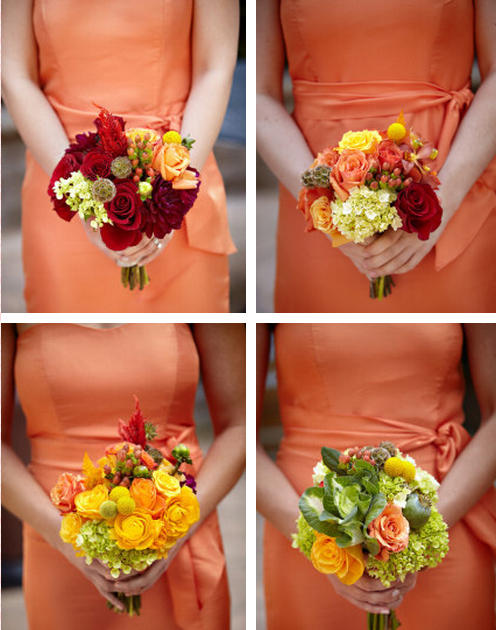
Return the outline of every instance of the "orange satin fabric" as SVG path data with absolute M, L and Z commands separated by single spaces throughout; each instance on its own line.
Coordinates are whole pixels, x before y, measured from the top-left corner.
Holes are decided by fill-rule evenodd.
M 322 445 L 342 449 L 390 440 L 414 458 L 418 464 L 441 480 L 470 439 L 462 425 L 464 418 L 462 406 L 464 383 L 460 368 L 463 333 L 459 324 L 277 324 L 275 335 L 279 401 L 284 433 L 276 462 L 299 494 L 312 484 L 312 469 L 319 460 Z M 472 625 L 483 630 L 495 629 L 493 553 L 496 556 L 496 493 L 491 489 L 464 518 L 450 530 L 450 553 L 437 568 L 419 573 L 416 588 L 407 595 L 397 612 L 404 630 L 416 630 L 420 627 L 444 630 Z M 366 614 L 336 595 L 326 576 L 318 573 L 303 555 L 268 523 L 265 530 L 264 562 L 268 630 L 308 628 L 366 628 Z
M 80 472 L 85 450 L 94 462 L 101 456 L 106 446 L 118 440 L 118 418 L 128 421 L 134 409 L 133 394 L 137 394 L 144 417 L 157 425 L 158 437 L 155 443 L 167 453 L 181 441 L 191 448 L 195 473 L 201 465 L 202 455 L 196 438 L 193 413 L 199 374 L 199 359 L 189 327 L 185 324 L 128 324 L 112 329 L 93 329 L 71 324 L 38 324 L 19 336 L 15 368 L 19 397 L 27 419 L 27 430 L 32 449 L 30 471 L 48 494 L 62 472 Z M 24 528 L 24 591 L 30 629 L 35 630 L 77 628 L 140 629 L 206 630 L 229 627 L 229 597 L 222 546 L 216 514 L 210 517 L 180 551 L 170 567 L 142 597 L 142 612 L 139 618 L 129 618 L 108 611 L 104 600 L 89 581 L 30 527 Z
M 435 143 L 439 150 L 438 167 L 443 164 L 462 118 L 473 98 L 469 87 L 473 56 L 474 15 L 471 0 L 439 0 L 419 3 L 412 0 L 403 1 L 400 10 L 391 2 L 367 6 L 357 0 L 331 6 L 322 0 L 308 4 L 298 0 L 281 0 L 281 18 L 295 100 L 293 116 L 315 155 L 326 146 L 336 145 L 345 131 L 365 129 L 385 129 L 403 109 L 407 124 L 423 137 Z M 496 254 L 492 245 L 496 231 L 496 160 L 492 161 L 470 191 L 433 250 L 413 271 L 395 277 L 396 286 L 391 296 L 381 301 L 368 299 L 368 280 L 318 232 L 306 233 L 303 217 L 295 210 L 296 202 L 286 189 L 281 187 L 275 307 L 278 312 L 492 312 L 496 309 Z
M 137 3 L 125 4 L 117 1 L 84 3 L 49 0 L 34 0 L 33 25 L 39 52 L 39 83 L 72 141 L 77 133 L 95 130 L 93 123 L 100 105 L 126 119 L 128 128 L 136 126 L 149 127 L 161 132 L 171 128 L 179 129 L 191 82 L 191 28 L 194 4 L 190 1 L 153 0 L 144 11 Z M 152 283 L 142 292 L 121 290 L 119 268 L 88 241 L 80 221 L 75 219 L 68 225 L 53 212 L 47 194 L 48 178 L 28 152 L 23 194 L 23 254 L 26 279 L 26 299 L 29 312 L 228 312 L 228 266 L 226 255 L 235 251 L 229 234 L 224 186 L 213 155 L 208 160 L 202 172 L 202 184 L 198 200 L 165 252 L 147 266 Z

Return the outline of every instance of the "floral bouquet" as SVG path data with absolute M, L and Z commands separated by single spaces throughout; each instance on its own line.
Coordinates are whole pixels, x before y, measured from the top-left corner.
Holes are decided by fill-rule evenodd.
M 433 476 L 419 468 L 411 457 L 403 455 L 391 442 L 381 442 L 378 447 L 348 448 L 343 453 L 331 448 L 321 448 L 322 459 L 314 469 L 313 485 L 302 494 L 299 502 L 300 516 L 297 522 L 298 530 L 293 536 L 293 546 L 300 549 L 311 561 L 318 571 L 328 574 L 336 574 L 342 583 L 350 585 L 357 581 L 365 571 L 388 587 L 396 580 L 404 581 L 408 573 L 414 573 L 426 567 L 435 567 L 448 552 L 448 529 L 436 507 L 438 483 Z M 393 610 L 388 614 L 368 613 L 368 630 L 395 630 L 400 624 Z
M 147 443 L 157 435 L 153 424 L 145 423 L 136 398 L 136 409 L 128 424 L 119 420 L 119 433 L 122 441 L 109 446 L 96 466 L 85 452 L 81 475 L 63 473 L 51 491 L 51 499 L 62 515 L 60 536 L 64 542 L 72 544 L 78 556 L 84 556 L 88 565 L 96 558 L 107 565 L 113 578 L 118 578 L 121 573 L 128 574 L 133 570 L 142 572 L 158 559 L 167 557 L 169 551 L 201 517 L 194 477 L 179 470 L 183 463 L 192 464 L 188 448 L 179 444 L 172 452 L 175 463 L 167 460 L 160 451 Z M 141 601 L 139 595 L 126 596 L 122 593 L 115 593 L 129 615 L 140 614 Z M 119 611 L 108 601 L 109 608 Z
M 438 228 L 441 222 L 442 210 L 435 190 L 440 184 L 433 167 L 438 152 L 433 145 L 420 139 L 412 130 L 407 130 L 401 113 L 396 122 L 392 123 L 386 131 L 367 130 L 345 133 L 337 146 L 324 149 L 301 178 L 303 187 L 299 194 L 298 208 L 304 212 L 307 223 L 306 231 L 321 230 L 332 239 L 333 246 L 337 247 L 347 242 L 361 243 L 371 236 L 385 231 L 390 228 L 417 234 L 420 240 L 427 240 L 430 234 Z M 380 299 L 390 293 L 394 284 L 391 276 L 383 276 L 370 282 L 370 297 Z
M 69 221 L 77 214 L 96 231 L 107 248 L 118 251 L 138 245 L 145 235 L 158 241 L 180 228 L 185 215 L 192 207 L 197 197 L 200 185 L 199 172 L 191 167 L 189 150 L 195 140 L 183 137 L 176 131 L 169 131 L 161 137 L 151 129 L 136 128 L 125 131 L 125 121 L 102 108 L 94 123 L 98 131 L 77 135 L 75 143 L 70 145 L 53 172 L 48 189 L 55 210 L 62 219 Z M 133 289 L 138 286 L 142 289 L 149 281 L 145 266 L 133 265 L 122 269 L 121 277 L 123 285 Z

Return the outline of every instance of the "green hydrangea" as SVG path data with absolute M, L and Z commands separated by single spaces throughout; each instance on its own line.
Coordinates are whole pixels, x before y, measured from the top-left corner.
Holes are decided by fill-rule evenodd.
M 111 571 L 112 577 L 117 578 L 122 573 L 129 574 L 133 568 L 138 571 L 144 570 L 154 562 L 158 557 L 156 550 L 137 550 L 133 549 L 129 550 L 122 549 L 118 546 L 116 541 L 111 539 L 109 535 L 109 527 L 105 521 L 89 520 L 82 525 L 76 540 L 76 545 L 84 552 L 86 564 L 90 564 L 96 558 L 108 565 Z
M 379 477 L 379 489 L 386 497 L 388 503 L 395 503 L 393 502 L 403 503 L 412 491 L 411 487 L 401 476 L 393 478 L 386 474 L 385 472 L 381 471 Z
M 397 195 L 392 191 L 385 189 L 373 190 L 365 186 L 352 188 L 348 199 L 344 202 L 340 199 L 331 202 L 332 216 L 333 222 L 337 229 L 346 237 L 355 242 L 362 242 L 368 237 L 374 234 L 383 232 L 391 226 L 395 230 L 402 226 L 402 222 L 393 204 Z
M 316 538 L 314 531 L 306 521 L 301 513 L 296 522 L 297 524 L 297 533 L 292 535 L 293 541 L 292 546 L 300 550 L 306 557 L 310 559 L 311 551 L 314 542 Z
M 421 529 L 410 531 L 408 547 L 399 553 L 390 553 L 388 561 L 384 562 L 369 556 L 367 563 L 367 571 L 371 576 L 379 579 L 387 588 L 398 578 L 403 582 L 407 574 L 416 572 L 426 567 L 435 567 L 445 557 L 449 550 L 449 538 L 447 527 L 438 511 L 433 507 L 430 519 Z
M 72 173 L 68 178 L 61 178 L 54 184 L 53 189 L 58 200 L 64 199 L 71 210 L 78 213 L 80 217 L 84 220 L 92 218 L 91 224 L 93 228 L 101 227 L 106 223 L 111 223 L 104 205 L 95 199 L 92 193 L 93 182 L 82 175 L 80 171 Z

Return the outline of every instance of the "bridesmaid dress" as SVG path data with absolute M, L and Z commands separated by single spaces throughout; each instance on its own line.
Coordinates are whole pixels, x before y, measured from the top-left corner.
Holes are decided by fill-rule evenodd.
M 280 410 L 284 433 L 276 462 L 299 494 L 312 484 L 312 472 L 323 446 L 342 449 L 388 440 L 413 457 L 420 466 L 441 481 L 470 439 L 463 426 L 462 405 L 464 386 L 460 368 L 463 334 L 460 324 L 278 324 L 275 331 L 276 359 Z M 494 606 L 495 586 L 493 556 L 496 552 L 496 493 L 491 489 L 467 515 L 450 530 L 450 552 L 437 568 L 420 572 L 414 589 L 407 594 L 397 611 L 403 630 L 433 629 L 442 630 L 464 627 L 491 630 L 495 628 Z M 265 524 L 264 563 L 268 630 L 309 628 L 320 630 L 332 628 L 366 628 L 366 614 L 336 594 L 327 577 L 319 573 L 299 550 L 293 549 L 290 542 L 270 524 Z
M 347 130 L 386 129 L 402 110 L 408 127 L 413 127 L 420 136 L 433 142 L 439 150 L 438 171 L 444 162 L 460 122 L 473 97 L 469 87 L 474 51 L 474 8 L 471 0 L 406 0 L 399 5 L 391 0 L 375 3 L 365 3 L 358 0 L 330 4 L 324 0 L 281 0 L 281 20 L 295 100 L 293 116 L 315 155 L 325 147 L 336 145 Z M 356 270 L 352 262 L 318 232 L 306 233 L 303 215 L 296 208 L 296 199 L 281 186 L 279 216 L 275 308 L 278 312 L 496 312 L 496 251 L 493 245 L 496 232 L 496 158 L 490 164 L 472 188 L 433 249 L 414 270 L 396 276 L 392 295 L 382 301 L 369 299 L 368 279 Z
M 101 106 L 125 119 L 128 127 L 149 127 L 161 133 L 170 128 L 179 129 L 191 82 L 191 33 L 193 14 L 193 0 L 149 0 L 145 9 L 139 3 L 129 2 L 89 0 L 83 3 L 73 0 L 34 0 L 33 26 L 38 48 L 39 75 L 41 88 L 60 119 L 71 142 L 76 134 L 95 130 L 93 123 Z M 164 251 L 147 266 L 151 282 L 143 291 L 129 291 L 120 285 L 120 268 L 88 241 L 81 221 L 75 220 L 68 224 L 61 220 L 52 209 L 47 193 L 49 178 L 28 152 L 22 197 L 23 211 L 23 256 L 25 275 L 25 294 L 28 312 L 229 312 L 228 255 L 235 250 L 229 234 L 224 186 L 213 155 L 209 157 L 202 173 L 201 191 L 181 230 L 176 232 Z
M 157 424 L 158 436 L 155 444 L 166 453 L 182 441 L 191 449 L 195 472 L 201 465 L 202 457 L 196 436 L 193 415 L 199 372 L 199 359 L 189 326 L 185 324 L 127 324 L 111 329 L 93 329 L 73 324 L 38 324 L 19 335 L 15 371 L 19 397 L 27 419 L 27 429 L 31 444 L 31 473 L 48 494 L 62 472 L 80 472 L 85 451 L 94 462 L 101 457 L 106 446 L 118 441 L 118 418 L 128 420 L 134 410 L 133 394 L 137 394 L 145 420 Z M 85 577 L 31 527 L 24 525 L 24 592 L 30 630 L 54 630 L 100 628 L 126 630 L 163 630 L 215 630 L 229 627 L 229 597 L 224 558 L 217 517 L 214 513 L 184 545 L 168 569 L 151 588 L 142 595 L 141 617 L 130 617 L 109 611 L 105 600 Z

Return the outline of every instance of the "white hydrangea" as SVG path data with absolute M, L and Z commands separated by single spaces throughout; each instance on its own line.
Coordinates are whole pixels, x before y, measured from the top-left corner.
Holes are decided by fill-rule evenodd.
M 312 477 L 314 486 L 319 486 L 323 482 L 326 475 L 331 471 L 324 465 L 322 461 L 319 461 L 313 470 L 314 473 Z
M 351 188 L 349 198 L 344 202 L 340 199 L 331 202 L 331 206 L 333 223 L 344 236 L 355 242 L 362 242 L 368 237 L 374 234 L 383 232 L 391 226 L 395 231 L 402 226 L 402 222 L 393 204 L 396 199 L 396 193 L 386 189 L 373 190 L 365 186 Z
M 67 178 L 61 178 L 53 185 L 53 190 L 59 200 L 64 199 L 66 203 L 72 211 L 77 212 L 84 221 L 90 217 L 92 226 L 101 227 L 106 223 L 111 223 L 104 205 L 100 202 L 94 199 L 91 189 L 93 182 L 82 175 L 80 171 L 75 171 Z

